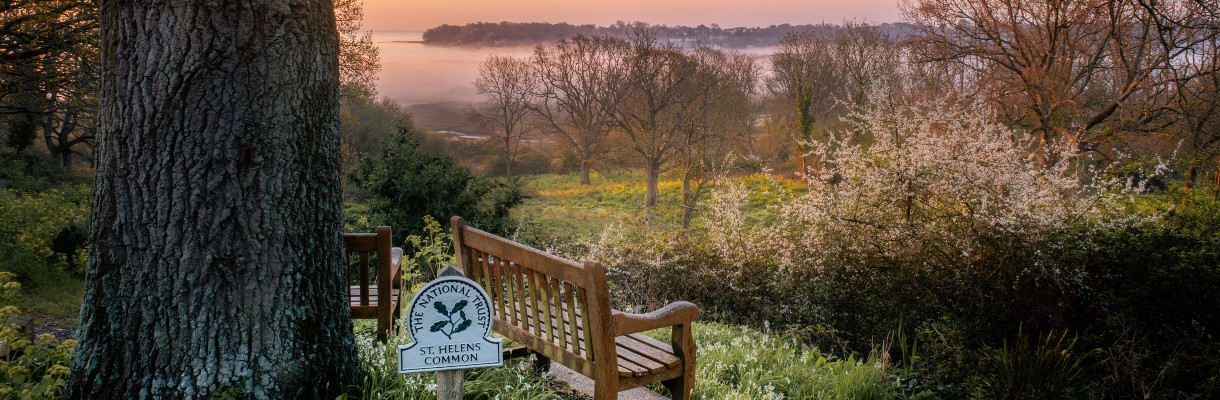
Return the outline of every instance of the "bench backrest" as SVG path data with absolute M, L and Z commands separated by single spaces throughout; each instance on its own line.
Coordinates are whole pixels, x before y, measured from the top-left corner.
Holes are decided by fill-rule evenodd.
M 467 226 L 460 217 L 452 217 L 452 233 L 457 264 L 469 278 L 479 283 L 488 293 L 496 309 L 493 330 L 591 377 L 595 366 L 604 360 L 615 365 L 614 342 L 609 336 L 611 319 L 605 271 L 597 262 L 576 263 Z
M 380 288 L 392 288 L 389 275 L 378 271 L 390 271 L 391 267 L 392 240 L 390 227 L 382 226 L 376 228 L 375 233 L 347 233 L 343 235 L 345 247 L 345 262 L 348 285 L 359 287 L 351 293 L 352 301 L 360 306 L 369 306 L 373 297 L 378 293 L 370 293 L 370 285 L 376 285 Z

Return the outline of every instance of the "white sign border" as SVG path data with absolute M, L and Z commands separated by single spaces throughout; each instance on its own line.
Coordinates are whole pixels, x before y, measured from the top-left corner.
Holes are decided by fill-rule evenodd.
M 413 296 L 405 313 L 404 320 L 408 321 L 407 326 L 412 343 L 398 346 L 398 370 L 399 374 L 440 371 L 459 370 L 480 367 L 492 367 L 503 366 L 503 352 L 502 339 L 490 336 L 495 319 L 496 310 L 486 290 L 475 281 L 460 275 L 453 275 L 438 278 L 430 282 L 423 287 Z M 468 285 L 474 288 L 477 296 L 481 296 L 482 300 L 487 304 L 489 312 L 489 321 L 482 335 L 484 341 L 495 346 L 496 361 L 492 362 L 476 363 L 458 365 L 448 365 L 431 368 L 421 368 L 407 369 L 404 365 L 404 359 L 403 354 L 411 349 L 419 343 L 417 339 L 414 324 L 409 323 L 411 314 L 419 297 L 433 287 L 447 282 L 456 282 Z

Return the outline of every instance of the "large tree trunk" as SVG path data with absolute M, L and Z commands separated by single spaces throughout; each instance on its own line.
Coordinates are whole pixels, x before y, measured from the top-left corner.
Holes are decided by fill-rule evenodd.
M 100 1 L 103 67 L 96 195 L 93 205 L 90 257 L 78 348 L 68 392 L 72 398 L 205 398 L 213 396 L 266 399 L 335 397 L 359 382 L 342 262 L 338 116 L 337 39 L 331 2 L 298 0 L 148 2 Z

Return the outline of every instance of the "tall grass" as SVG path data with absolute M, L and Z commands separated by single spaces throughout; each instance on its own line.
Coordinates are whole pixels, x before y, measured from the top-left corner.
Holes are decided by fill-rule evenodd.
M 697 370 L 694 397 L 705 399 L 808 399 L 812 400 L 885 399 L 897 398 L 900 394 L 897 379 L 892 375 L 885 362 L 873 356 L 862 358 L 851 356 L 840 358 L 822 353 L 817 349 L 799 345 L 795 341 L 766 332 L 739 326 L 714 323 L 697 323 L 693 332 L 698 347 Z M 668 331 L 664 329 L 648 333 L 660 340 L 667 340 Z M 654 385 L 654 390 L 665 391 L 658 385 Z
M 995 369 L 995 374 L 984 381 L 990 398 L 1011 400 L 1032 399 L 1065 399 L 1079 397 L 1078 389 L 1086 370 L 1092 366 L 1090 353 L 1079 354 L 1075 351 L 1076 339 L 1068 339 L 1066 332 L 1058 334 L 1051 333 L 1041 340 L 1029 337 L 1021 331 L 1012 343 L 1005 342 L 1004 346 L 990 357 L 991 366 Z

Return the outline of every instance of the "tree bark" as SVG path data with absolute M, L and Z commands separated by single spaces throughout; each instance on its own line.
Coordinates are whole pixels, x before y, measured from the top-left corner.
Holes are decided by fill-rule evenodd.
M 590 150 L 587 145 L 581 149 L 580 166 L 580 172 L 581 184 L 585 186 L 591 186 L 591 181 L 590 177 L 592 162 L 592 155 Z
M 683 229 L 689 228 L 692 218 L 696 199 L 692 189 L 691 181 L 692 179 L 692 167 L 687 167 L 682 177 L 683 199 L 683 213 L 681 225 Z
M 511 180 L 512 176 L 512 164 L 514 159 L 513 155 L 512 142 L 512 137 L 510 133 L 507 129 L 505 132 L 505 175 L 506 179 Z
M 100 1 L 103 71 L 99 112 L 99 146 L 87 286 L 81 314 L 80 343 L 69 384 L 70 398 L 203 398 L 218 396 L 264 399 L 333 398 L 352 389 L 360 381 L 342 267 L 342 217 L 339 166 L 337 39 L 331 2 L 296 0 L 150 2 Z
M 650 159 L 646 161 L 646 196 L 645 200 L 646 220 L 647 225 L 651 225 L 652 219 L 652 212 L 658 202 L 659 194 L 659 175 L 661 167 L 661 160 Z

